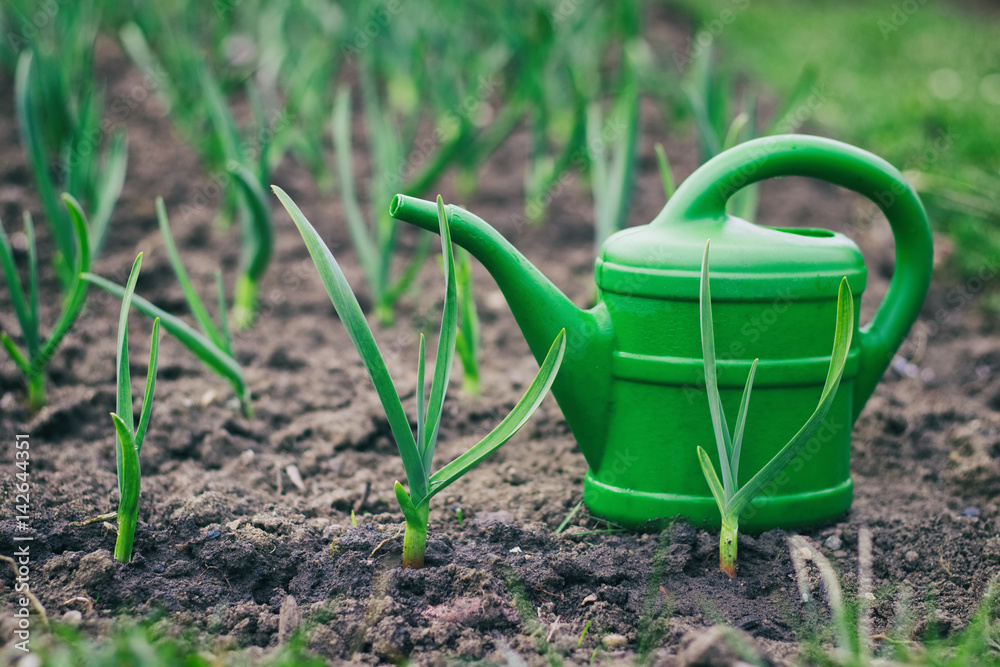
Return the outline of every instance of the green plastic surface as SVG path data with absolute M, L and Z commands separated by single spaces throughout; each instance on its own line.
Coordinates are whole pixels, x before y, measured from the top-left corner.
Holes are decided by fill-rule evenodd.
M 565 361 L 552 390 L 590 467 L 584 482 L 584 498 L 592 513 L 629 525 L 680 514 L 695 522 L 719 525 L 719 515 L 697 460 L 696 445 L 715 453 L 701 358 L 698 300 L 700 262 L 706 239 L 712 239 L 712 288 L 720 390 L 728 420 L 734 420 L 752 359 L 760 359 L 749 409 L 739 477 L 749 480 L 809 417 L 821 392 L 832 346 L 839 280 L 848 277 L 858 313 L 867 275 L 861 253 L 848 237 L 825 230 L 765 228 L 726 214 L 726 201 L 742 187 L 763 179 L 791 175 L 818 178 L 858 192 L 877 203 L 890 221 L 896 244 L 896 269 L 884 299 L 870 323 L 856 327 L 853 345 L 836 399 L 820 431 L 786 470 L 742 515 L 741 528 L 752 531 L 803 525 L 835 517 L 850 508 L 853 490 L 849 471 L 851 427 L 918 314 L 931 280 L 932 237 L 920 199 L 895 167 L 868 152 L 832 140 L 806 135 L 782 135 L 745 142 L 710 160 L 687 179 L 651 224 L 621 231 L 607 240 L 595 265 L 600 301 L 590 310 L 579 309 L 532 264 L 481 218 L 451 205 L 453 240 L 478 258 L 493 275 L 537 359 L 541 360 L 559 329 L 567 330 Z M 438 230 L 435 204 L 398 194 L 389 207 L 393 216 L 432 231 Z

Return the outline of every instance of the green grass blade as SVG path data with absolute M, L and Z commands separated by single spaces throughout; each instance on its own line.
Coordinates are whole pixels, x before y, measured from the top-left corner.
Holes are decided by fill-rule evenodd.
M 37 350 L 37 339 L 33 339 L 35 328 L 33 324 L 36 314 L 31 312 L 23 290 L 23 286 L 17 270 L 12 247 L 1 221 L 0 224 L 0 262 L 8 287 L 15 315 L 22 332 L 28 352 L 29 357 L 34 356 L 34 350 Z M 29 244 L 33 238 L 33 235 L 29 239 Z
M 725 492 L 712 463 L 712 462 L 706 451 L 701 446 L 697 446 L 697 451 L 702 471 L 715 499 L 721 514 L 725 515 Z
M 75 276 L 59 317 L 49 338 L 45 343 L 38 355 L 32 362 L 32 373 L 42 373 L 63 339 L 72 327 L 85 301 L 88 285 L 82 278 L 82 274 L 89 271 L 91 262 L 90 245 L 86 220 L 79 204 L 71 195 L 63 194 L 62 198 L 69 212 L 69 217 L 76 236 L 77 253 Z
M 479 395 L 479 365 L 478 361 L 480 342 L 479 320 L 474 298 L 470 254 L 459 248 L 456 261 L 459 308 L 459 328 L 456 339 L 456 351 L 463 367 L 463 390 L 474 395 Z
M 713 49 L 705 47 L 691 61 L 681 88 L 687 99 L 691 108 L 698 131 L 703 162 L 718 154 L 722 151 L 722 141 L 716 129 L 711 108 L 711 85 L 713 69 L 712 65 Z
M 625 126 L 625 133 L 616 144 L 610 171 L 611 187 L 610 196 L 606 204 L 608 218 L 612 226 L 611 231 L 616 231 L 624 228 L 628 213 L 634 177 L 639 130 L 639 104 L 640 100 L 638 88 L 633 79 L 629 65 L 624 91 L 615 111 L 619 119 L 624 118 Z
M 726 499 L 731 498 L 735 492 L 732 472 L 729 468 L 733 447 L 718 388 L 716 369 L 716 359 L 709 279 L 709 242 L 706 242 L 701 269 L 700 302 L 701 332 L 706 390 L 714 432 L 716 440 Z
M 411 499 L 400 482 L 396 481 L 394 485 L 394 491 L 399 505 L 404 516 L 408 522 L 417 520 L 418 514 L 415 506 Z
M 846 278 L 841 283 L 839 290 L 833 350 L 826 380 L 818 405 L 806 423 L 792 438 L 727 504 L 727 513 L 738 516 L 753 499 L 791 462 L 817 431 L 830 408 L 836 395 L 849 352 L 853 334 L 854 310 L 853 297 Z
M 747 126 L 750 120 L 750 116 L 747 112 L 742 111 L 734 118 L 729 127 L 723 145 L 723 150 L 727 150 L 741 142 L 741 136 L 744 130 Z
M 601 138 L 601 127 L 603 119 L 600 103 L 595 102 L 588 106 L 587 117 L 587 140 L 588 146 L 593 146 L 590 162 L 591 180 L 594 203 L 595 229 L 595 245 L 599 248 L 612 232 L 608 211 L 609 192 L 611 184 L 608 174 L 607 149 L 605 142 Z
M 354 187 L 353 158 L 350 139 L 351 133 L 350 95 L 349 89 L 345 87 L 338 90 L 332 118 L 332 129 L 337 166 L 346 221 L 357 255 L 373 293 L 373 301 L 378 302 L 381 298 L 384 286 L 380 279 L 382 271 L 380 259 L 365 223 L 360 209 Z
M 179 107 L 180 95 L 174 86 L 173 82 L 166 74 L 166 70 L 151 50 L 141 28 L 135 22 L 128 22 L 119 31 L 120 40 L 124 50 L 146 77 L 150 79 L 155 78 L 156 85 L 154 90 L 160 103 L 163 107 L 165 112 L 169 115 L 175 105 Z
M 228 169 L 242 190 L 250 212 L 249 219 L 250 224 L 244 236 L 242 264 L 244 273 L 256 282 L 262 278 L 272 258 L 274 233 L 272 220 L 265 193 L 257 179 L 247 167 L 238 163 L 231 163 Z
M 775 134 L 783 134 L 795 132 L 801 124 L 800 111 L 805 105 L 808 98 L 813 92 L 818 76 L 818 70 L 814 67 L 808 66 L 803 69 L 795 83 L 791 92 L 787 97 L 778 112 L 774 114 L 771 125 L 769 125 L 764 134 L 768 135 Z
M 163 328 L 215 373 L 228 380 L 241 400 L 248 400 L 249 392 L 241 369 L 234 359 L 212 341 L 182 320 L 158 307 L 138 295 L 133 295 L 133 304 L 138 310 L 151 319 L 159 318 Z M 87 282 L 95 285 L 121 298 L 124 296 L 124 287 L 97 275 L 87 273 L 82 276 Z
M 235 160 L 241 163 L 243 157 L 240 148 L 241 140 L 234 120 L 218 82 L 206 66 L 200 67 L 200 81 L 203 98 L 209 116 L 215 131 L 215 137 L 225 160 Z
M 426 417 L 426 411 L 425 402 L 426 398 L 425 389 L 425 337 L 422 332 L 419 339 L 418 362 L 416 393 L 417 434 L 416 441 L 418 444 L 424 442 L 424 432 Z
M 125 131 L 118 131 L 113 135 L 104 173 L 102 174 L 97 197 L 97 204 L 91 219 L 90 235 L 91 243 L 91 254 L 96 257 L 102 248 L 106 236 L 111 215 L 123 188 L 127 170 L 128 149 Z
M 393 382 L 356 297 L 334 257 L 315 229 L 285 192 L 276 186 L 271 186 L 299 230 L 314 262 L 323 284 L 352 341 L 367 369 L 381 401 L 404 465 L 411 495 L 420 498 L 426 495 L 426 479 L 420 453 Z
M 413 256 L 400 276 L 394 283 L 385 290 L 382 300 L 383 304 L 390 306 L 407 290 L 418 275 L 426 260 L 429 253 L 432 240 L 432 235 L 421 231 Z M 386 257 L 386 261 L 391 261 L 391 248 Z
M 741 402 L 734 434 L 732 439 L 733 447 L 729 465 L 731 471 L 733 476 L 733 482 L 734 486 L 738 486 L 738 477 L 741 448 L 745 425 L 749 401 L 756 369 L 759 360 L 755 359 L 751 366 Z
M 136 452 L 140 453 L 148 426 L 153 402 L 157 368 L 160 326 L 160 321 L 157 317 L 154 321 L 151 337 L 149 363 L 143 400 L 140 411 L 140 419 L 137 427 L 134 441 Z
M 510 439 L 527 421 L 541 403 L 555 378 L 561 365 L 565 349 L 565 330 L 561 330 L 554 340 L 534 379 L 525 393 L 512 410 L 496 428 L 481 441 L 431 476 L 428 496 L 420 501 L 425 501 L 445 488 L 478 464 Z
M 27 300 L 28 312 L 31 318 L 28 331 L 24 333 L 26 340 L 32 340 L 28 346 L 29 356 L 37 354 L 41 338 L 39 316 L 38 283 L 38 262 L 37 247 L 32 217 L 29 211 L 24 211 L 23 220 L 28 253 L 28 287 Z
M 11 338 L 4 332 L 0 332 L 0 342 L 12 360 L 27 377 L 31 372 L 31 364 L 16 346 Z
M 656 143 L 654 148 L 656 153 L 661 177 L 663 184 L 666 201 L 671 199 L 675 191 L 675 186 L 670 165 L 668 159 L 664 146 L 660 143 Z
M 25 49 L 19 58 L 15 76 L 15 102 L 21 141 L 28 159 L 41 200 L 52 229 L 53 236 L 59 255 L 55 263 L 55 267 L 62 283 L 67 286 L 72 280 L 72 262 L 76 259 L 73 247 L 72 231 L 68 224 L 58 200 L 56 189 L 48 170 L 48 162 L 41 129 L 36 121 L 36 114 L 31 102 L 32 51 Z
M 155 205 L 159 227 L 169 259 L 193 317 L 201 330 L 217 347 L 227 349 L 224 341 L 214 323 L 203 302 L 195 290 L 190 280 L 176 247 L 170 229 L 170 225 L 164 202 L 162 197 L 157 197 Z
M 257 170 L 258 177 L 257 184 L 263 194 L 262 184 L 268 182 L 270 174 L 269 162 L 271 145 L 274 138 L 274 134 L 269 125 L 262 97 L 259 89 L 254 81 L 254 77 L 247 78 L 245 89 L 248 101 L 249 101 L 257 132 L 256 137 L 258 141 Z M 266 204 L 267 198 L 263 195 L 262 200 Z
M 135 260 L 128 279 L 122 301 L 119 320 L 117 344 L 117 390 L 116 413 L 129 421 L 125 422 L 134 441 L 134 417 L 132 408 L 131 385 L 128 352 L 128 320 L 131 303 L 142 262 L 142 253 L 140 252 Z
M 116 451 L 118 461 L 119 503 L 118 513 L 119 535 L 116 542 L 115 557 L 121 562 L 128 562 L 131 558 L 132 545 L 138 508 L 138 501 L 140 493 L 140 471 L 137 452 L 128 425 L 116 414 L 112 412 L 111 417 L 115 426 L 117 446 Z
M 225 289 L 221 270 L 216 268 L 215 275 L 215 280 L 217 300 L 217 306 L 219 314 L 220 324 L 218 331 L 223 344 L 222 348 L 230 357 L 234 356 L 232 345 L 232 340 L 226 301 Z
M 420 443 L 425 474 L 428 478 L 436 445 L 444 402 L 455 356 L 458 316 L 458 308 L 456 274 L 454 256 L 449 225 L 442 198 L 438 195 L 437 206 L 446 287 L 436 359 L 425 425 L 424 442 Z

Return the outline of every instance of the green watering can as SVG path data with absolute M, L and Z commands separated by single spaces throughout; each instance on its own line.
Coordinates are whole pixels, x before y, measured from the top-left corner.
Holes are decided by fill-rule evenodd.
M 693 522 L 720 525 L 719 512 L 701 471 L 696 445 L 717 456 L 704 380 L 699 318 L 699 271 L 706 240 L 711 239 L 711 284 L 720 391 L 730 425 L 735 419 L 752 359 L 760 358 L 748 412 L 738 478 L 750 479 L 808 420 L 821 392 L 831 355 L 839 281 L 847 276 L 858 313 L 867 273 L 859 248 L 845 235 L 821 229 L 761 227 L 726 213 L 726 201 L 744 186 L 767 178 L 791 175 L 818 178 L 855 191 L 879 204 L 895 234 L 896 266 L 887 295 L 869 324 L 858 326 L 835 402 L 815 437 L 743 514 L 740 527 L 753 531 L 802 525 L 836 517 L 851 507 L 852 483 L 849 470 L 851 427 L 917 316 L 930 284 L 933 241 L 920 199 L 896 168 L 870 153 L 833 140 L 803 135 L 782 135 L 745 142 L 713 158 L 689 177 L 651 224 L 619 231 L 606 241 L 596 261 L 597 306 L 582 311 L 488 223 L 461 208 L 448 206 L 453 240 L 483 262 L 501 288 L 536 359 L 541 360 L 560 329 L 568 331 L 565 360 L 552 390 L 590 467 L 584 481 L 584 500 L 593 513 L 627 525 L 680 514 Z M 439 228 L 434 203 L 397 194 L 390 208 L 392 216 L 434 232 Z

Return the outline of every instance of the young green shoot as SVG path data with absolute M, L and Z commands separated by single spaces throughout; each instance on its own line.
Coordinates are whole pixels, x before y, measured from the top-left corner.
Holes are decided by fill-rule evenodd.
M 731 436 L 723 409 L 718 387 L 709 277 L 709 243 L 706 244 L 702 262 L 700 299 L 701 331 L 706 389 L 722 475 L 721 483 L 707 452 L 699 445 L 697 452 L 703 473 L 721 513 L 720 554 L 720 569 L 731 577 L 736 577 L 738 526 L 740 515 L 754 499 L 798 454 L 818 430 L 832 404 L 841 380 L 853 336 L 854 309 L 852 293 L 846 278 L 841 281 L 838 296 L 835 333 L 829 368 L 817 407 L 802 427 L 748 483 L 739 487 L 738 476 L 742 441 L 751 391 L 758 360 L 751 365 L 739 410 L 735 429 Z
M 472 265 L 469 253 L 460 247 L 456 254 L 456 270 L 457 296 L 459 304 L 459 324 L 456 340 L 456 349 L 463 371 L 462 391 L 468 395 L 476 396 L 480 394 L 479 358 L 480 344 L 479 320 L 474 298 L 472 276 Z
M 332 125 L 337 169 L 348 229 L 371 292 L 377 319 L 384 327 L 393 323 L 393 306 L 414 280 L 429 250 L 430 236 L 423 235 L 416 252 L 408 265 L 394 282 L 390 277 L 392 258 L 397 242 L 398 223 L 385 211 L 379 210 L 372 226 L 366 224 L 356 193 L 351 145 L 351 103 L 348 89 L 342 88 L 337 95 L 332 118 Z M 372 92 L 365 96 L 366 118 L 371 128 L 369 132 L 373 145 L 372 156 L 379 173 L 388 176 L 398 171 L 401 159 L 401 147 L 389 138 L 394 133 Z M 373 194 L 372 201 L 380 201 L 386 197 L 385 178 L 374 178 L 371 183 L 378 194 Z
M 639 90 L 631 71 L 631 66 L 627 66 L 624 85 L 611 113 L 608 123 L 609 127 L 623 127 L 624 131 L 617 133 L 611 142 L 603 141 L 607 132 L 599 103 L 593 103 L 587 111 L 587 143 L 591 150 L 591 183 L 594 200 L 595 232 L 595 252 L 599 251 L 609 236 L 625 227 L 631 197 L 630 192 L 633 184 L 639 131 Z
M 248 95 L 253 103 L 260 154 L 256 162 L 256 172 L 246 166 L 251 163 L 237 125 L 229 109 L 220 85 L 205 66 L 201 73 L 202 92 L 214 132 L 214 138 L 226 168 L 238 188 L 227 192 L 228 199 L 236 209 L 241 228 L 241 253 L 240 272 L 234 292 L 232 315 L 234 327 L 239 331 L 246 330 L 251 326 L 257 310 L 259 283 L 268 268 L 273 252 L 273 226 L 264 187 L 269 178 L 268 157 L 270 131 L 259 102 L 259 95 L 251 80 L 247 85 Z
M 87 286 L 81 275 L 90 269 L 90 245 L 86 221 L 78 203 L 72 196 L 65 194 L 61 197 L 68 211 L 75 238 L 75 253 L 74 276 L 62 301 L 62 310 L 48 339 L 43 342 L 40 329 L 38 295 L 38 263 L 33 223 L 30 214 L 24 213 L 24 232 L 27 240 L 28 262 L 28 289 L 25 293 L 15 262 L 13 248 L 0 221 L 0 261 L 10 294 L 14 312 L 21 331 L 25 349 L 21 350 L 6 332 L 0 332 L 0 343 L 23 375 L 27 385 L 29 411 L 37 413 L 46 403 L 45 370 L 63 339 L 73 325 L 85 301 Z
M 656 143 L 654 148 L 657 158 L 660 173 L 665 195 L 665 201 L 669 201 L 672 197 L 675 191 L 675 186 L 671 168 L 664 146 L 660 143 Z
M 140 482 L 139 456 L 149 423 L 154 394 L 158 353 L 160 319 L 155 319 L 153 323 L 147 376 L 138 425 L 134 423 L 128 351 L 128 315 L 142 261 L 142 253 L 138 254 L 133 265 L 122 300 L 117 341 L 117 390 L 116 411 L 111 414 L 116 434 L 116 456 L 119 492 L 119 505 L 117 514 L 118 532 L 114 554 L 115 559 L 122 563 L 129 563 L 132 556 L 134 536 L 137 523 Z
M 179 318 L 163 310 L 137 294 L 131 299 L 137 309 L 148 317 L 161 320 L 164 329 L 178 340 L 207 367 L 230 383 L 240 403 L 244 416 L 251 418 L 253 413 L 249 388 L 234 354 L 225 304 L 225 297 L 220 273 L 216 271 L 216 290 L 220 324 L 216 325 L 203 302 L 193 287 L 181 260 L 172 236 L 166 211 L 162 198 L 158 197 L 156 203 L 158 221 L 168 256 L 191 312 L 200 331 L 195 329 Z M 83 278 L 122 299 L 126 295 L 126 289 L 116 283 L 94 274 L 86 273 Z
M 113 133 L 106 151 L 96 151 L 95 137 L 104 137 L 102 95 L 92 89 L 82 94 L 70 90 L 63 80 L 61 69 L 64 64 L 51 55 L 39 56 L 27 48 L 18 59 L 15 81 L 15 103 L 20 136 L 56 246 L 54 265 L 62 284 L 70 289 L 80 274 L 75 270 L 77 249 L 72 214 L 68 215 L 56 193 L 63 189 L 85 205 L 89 214 L 88 237 L 89 253 L 92 258 L 98 255 L 107 233 L 109 221 L 124 184 L 128 153 L 125 132 L 120 130 Z M 46 147 L 46 136 L 55 137 L 56 150 L 51 151 L 61 159 L 61 179 L 56 182 L 50 168 L 52 157 Z M 64 123 L 54 122 L 52 118 L 64 118 Z
M 708 47 L 701 49 L 692 57 L 681 87 L 691 109 L 698 132 L 699 150 L 703 163 L 739 143 L 757 137 L 757 95 L 751 90 L 747 90 L 740 101 L 740 110 L 733 113 L 736 85 L 732 75 L 717 66 L 711 41 Z M 788 96 L 768 126 L 763 129 L 759 136 L 794 132 L 804 120 L 803 112 L 807 98 L 813 93 L 817 75 L 814 69 L 806 67 L 802 71 Z M 759 203 L 760 183 L 752 183 L 738 192 L 730 199 L 727 209 L 735 216 L 751 221 L 756 218 Z
M 416 404 L 417 408 L 416 435 L 412 429 L 388 370 L 359 304 L 336 260 L 317 232 L 286 193 L 279 188 L 272 186 L 298 228 L 312 257 L 327 293 L 366 367 L 381 401 L 404 466 L 409 492 L 397 480 L 395 493 L 406 521 L 403 551 L 403 567 L 421 568 L 425 558 L 430 499 L 481 462 L 511 438 L 528 420 L 547 393 L 560 366 L 565 348 L 565 331 L 558 334 L 527 391 L 508 416 L 480 442 L 433 474 L 431 470 L 447 388 L 455 353 L 458 313 L 456 273 L 448 220 L 442 200 L 438 197 L 438 211 L 446 288 L 437 352 L 429 397 L 425 393 L 425 371 L 424 338 L 421 334 L 418 355 Z

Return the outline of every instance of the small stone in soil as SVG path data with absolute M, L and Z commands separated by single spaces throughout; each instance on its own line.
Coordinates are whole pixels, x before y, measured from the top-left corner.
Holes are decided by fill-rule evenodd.
M 838 535 L 834 534 L 829 537 L 824 541 L 823 546 L 828 549 L 835 551 L 841 549 L 842 545 L 842 540 Z
M 615 650 L 622 647 L 627 643 L 627 639 L 622 635 L 613 633 L 607 635 L 602 638 L 602 643 L 605 648 L 609 650 Z
M 970 506 L 965 508 L 961 512 L 961 516 L 965 517 L 976 518 L 980 517 L 981 513 L 979 508 L 974 506 Z
M 904 558 L 908 563 L 913 563 L 920 559 L 919 553 L 913 550 L 910 550 L 905 553 Z

